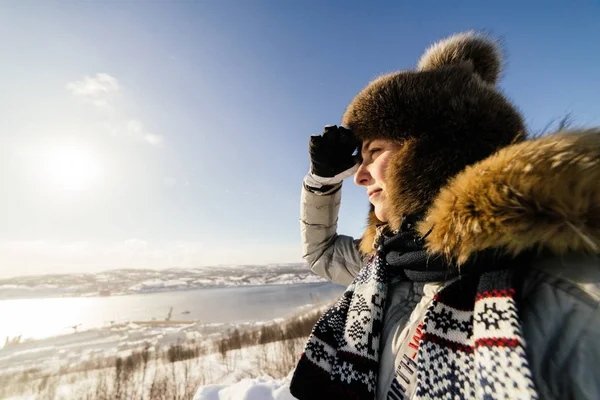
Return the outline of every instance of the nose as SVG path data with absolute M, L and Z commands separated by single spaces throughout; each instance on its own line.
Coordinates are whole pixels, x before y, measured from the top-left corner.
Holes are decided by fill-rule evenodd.
M 355 172 L 354 180 L 355 184 L 361 186 L 367 186 L 371 184 L 373 180 L 373 179 L 365 164 L 361 163 L 356 173 Z

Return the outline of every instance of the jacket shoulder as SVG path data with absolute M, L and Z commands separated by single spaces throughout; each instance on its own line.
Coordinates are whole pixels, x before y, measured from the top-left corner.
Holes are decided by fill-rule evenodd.
M 521 300 L 519 308 L 527 353 L 535 383 L 542 399 L 561 399 L 568 398 L 595 399 L 600 398 L 600 373 L 597 368 L 600 363 L 600 276 L 599 255 L 568 254 L 561 256 L 538 257 L 522 273 Z
M 535 258 L 531 262 L 528 269 L 525 273 L 525 278 L 523 282 L 523 295 L 526 296 L 529 291 L 533 290 L 536 285 L 544 283 L 551 286 L 557 291 L 562 292 L 570 297 L 575 301 L 582 301 L 588 304 L 598 306 L 600 303 L 600 254 L 588 254 L 583 253 L 572 253 L 564 255 L 549 255 Z

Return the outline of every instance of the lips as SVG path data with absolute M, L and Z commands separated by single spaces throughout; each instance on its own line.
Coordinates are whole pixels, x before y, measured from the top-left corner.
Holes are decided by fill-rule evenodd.
M 381 189 L 378 189 L 374 190 L 368 192 L 368 197 L 370 198 L 376 195 L 381 192 Z

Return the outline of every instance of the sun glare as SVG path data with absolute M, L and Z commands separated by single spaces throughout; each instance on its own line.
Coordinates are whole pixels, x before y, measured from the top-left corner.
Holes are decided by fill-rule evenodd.
M 67 192 L 75 192 L 86 191 L 94 187 L 94 184 L 101 178 L 102 172 L 101 166 L 95 153 L 90 149 L 84 146 L 70 145 L 58 145 L 47 149 L 44 166 L 46 176 L 50 185 L 55 189 Z

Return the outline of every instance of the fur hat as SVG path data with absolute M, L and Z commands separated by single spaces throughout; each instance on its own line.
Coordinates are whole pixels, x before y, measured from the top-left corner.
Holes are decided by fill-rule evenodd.
M 402 71 L 381 76 L 370 83 L 351 101 L 342 118 L 342 123 L 352 129 L 360 140 L 387 139 L 395 140 L 403 143 L 402 149 L 394 156 L 386 173 L 386 180 L 392 183 L 389 196 L 394 202 L 389 222 L 394 229 L 399 226 L 402 215 L 426 211 L 435 196 L 448 181 L 467 166 L 485 158 L 501 148 L 524 139 L 525 131 L 523 120 L 516 108 L 503 96 L 496 86 L 501 70 L 501 53 L 497 43 L 484 35 L 468 32 L 452 36 L 433 45 L 421 57 L 416 70 Z

